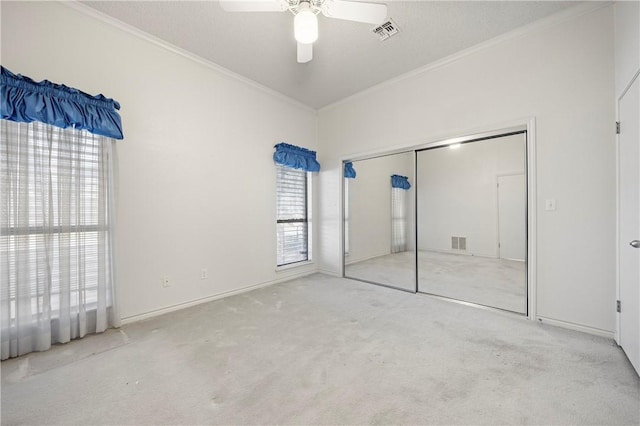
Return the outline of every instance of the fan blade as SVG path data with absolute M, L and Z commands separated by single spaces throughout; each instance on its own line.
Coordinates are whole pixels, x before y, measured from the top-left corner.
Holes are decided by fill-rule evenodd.
M 326 0 L 322 7 L 322 13 L 327 17 L 373 24 L 382 24 L 387 17 L 387 8 L 386 4 L 358 2 L 342 0 Z
M 313 52 L 313 44 L 307 44 L 297 43 L 297 63 L 306 63 L 312 60 Z
M 287 0 L 221 0 L 220 3 L 221 7 L 226 11 L 231 12 L 278 12 L 288 10 L 288 4 Z

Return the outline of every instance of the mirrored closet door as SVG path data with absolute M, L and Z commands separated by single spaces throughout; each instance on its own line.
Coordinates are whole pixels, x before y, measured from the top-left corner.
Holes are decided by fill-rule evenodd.
M 344 276 L 372 283 L 412 292 L 416 292 L 415 249 L 415 197 L 413 185 L 414 152 L 412 151 L 345 163 L 344 192 Z
M 416 154 L 417 251 L 418 291 L 444 297 L 519 313 L 527 315 L 526 252 L 527 245 L 526 230 L 526 132 L 418 150 Z

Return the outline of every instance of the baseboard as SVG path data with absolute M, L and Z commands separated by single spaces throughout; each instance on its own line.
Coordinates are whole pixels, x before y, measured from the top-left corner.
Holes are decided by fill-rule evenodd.
M 426 249 L 422 250 L 419 250 L 419 252 L 430 252 L 442 254 L 456 255 L 472 257 L 479 257 L 484 258 L 497 259 L 497 257 L 493 255 L 489 255 L 479 254 L 471 252 L 464 250 L 458 250 L 450 249 L 452 250 L 440 249 Z
M 327 275 L 340 278 L 342 277 L 342 273 L 337 271 L 325 269 L 318 269 L 318 273 Z
M 607 338 L 614 340 L 614 332 L 600 329 L 564 321 L 552 319 L 540 316 L 537 316 L 537 321 L 543 324 L 555 326 L 582 332 L 589 334 Z
M 145 313 L 132 316 L 121 319 L 121 325 L 125 325 L 144 320 L 168 313 L 205 303 L 240 294 L 261 288 L 277 284 L 310 275 L 319 272 L 314 269 L 292 274 L 288 274 L 284 277 L 269 281 L 214 295 L 199 299 L 162 308 Z
M 387 253 L 378 254 L 363 258 L 355 259 L 348 259 L 348 262 L 344 262 L 346 266 L 362 262 L 381 257 L 386 256 L 392 254 L 391 252 L 385 252 Z

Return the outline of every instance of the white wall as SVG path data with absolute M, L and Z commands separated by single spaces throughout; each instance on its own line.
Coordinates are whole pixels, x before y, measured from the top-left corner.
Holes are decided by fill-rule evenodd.
M 589 328 L 596 332 L 613 332 L 615 316 L 615 142 L 614 131 L 613 6 L 588 3 L 576 7 L 596 9 L 564 20 L 553 18 L 550 24 L 485 47 L 381 86 L 318 111 L 318 143 L 324 169 L 320 174 L 320 242 L 321 270 L 336 273 L 340 272 L 339 197 L 339 159 L 361 153 L 401 148 L 499 127 L 506 122 L 535 117 L 537 152 L 537 254 L 537 305 L 534 312 L 540 317 Z M 544 211 L 544 199 L 557 199 L 557 211 Z
M 615 64 L 616 100 L 620 97 L 627 86 L 640 68 L 640 1 L 619 1 L 614 4 L 615 10 Z
M 282 97 L 260 89 L 59 3 L 2 2 L 2 64 L 12 71 L 39 80 L 45 79 L 75 87 L 92 94 L 102 93 L 121 102 L 125 140 L 117 143 L 119 178 L 117 233 L 117 292 L 121 317 L 125 318 L 314 270 L 315 265 L 279 273 L 275 272 L 275 169 L 271 158 L 274 144 L 282 141 L 315 149 L 315 112 Z M 170 276 L 171 287 L 161 288 L 162 275 Z M 200 268 L 208 268 L 210 278 L 200 281 Z
M 416 189 L 418 193 L 418 246 L 420 250 L 429 250 L 468 254 L 498 258 L 498 214 L 497 179 L 498 175 L 525 173 L 525 136 L 520 134 L 506 137 L 464 144 L 458 149 L 453 150 L 446 147 L 418 152 L 416 161 L 417 167 Z M 451 236 L 467 237 L 467 250 L 463 252 L 451 249 Z M 521 217 L 523 226 L 526 218 Z
M 348 179 L 349 191 L 350 240 L 348 257 L 345 263 L 352 263 L 391 253 L 391 175 L 396 174 L 408 177 L 412 187 L 408 192 L 408 199 L 413 201 L 413 152 L 408 152 L 352 162 L 358 176 L 354 179 Z M 410 214 L 408 221 L 408 248 L 413 250 L 413 236 L 411 232 L 413 228 L 413 203 L 407 207 Z
M 321 271 L 339 273 L 341 264 L 340 227 L 340 160 L 359 154 L 411 146 L 494 127 L 516 119 L 536 117 L 538 226 L 537 315 L 605 331 L 613 331 L 615 290 L 615 158 L 612 124 L 614 120 L 614 82 L 626 80 L 621 67 L 613 78 L 613 5 L 514 37 L 385 85 L 319 111 L 317 147 L 313 111 L 198 63 L 57 3 L 2 2 L 2 64 L 12 71 L 73 86 L 90 93 L 102 93 L 121 102 L 126 141 L 119 142 L 118 297 L 124 318 L 313 270 L 315 266 L 275 273 L 275 247 L 274 169 L 270 159 L 273 145 L 281 140 L 318 150 L 323 168 L 314 186 L 321 191 L 315 223 L 321 225 L 316 234 Z M 558 208 L 554 213 L 542 210 L 544 198 L 557 198 Z M 617 14 L 631 23 L 620 28 L 637 28 L 632 14 Z M 169 275 L 173 286 L 162 290 L 159 277 Z M 210 270 L 209 280 L 198 280 L 202 266 Z M 637 9 L 637 5 L 622 2 L 614 7 Z M 638 47 L 625 47 L 637 59 Z

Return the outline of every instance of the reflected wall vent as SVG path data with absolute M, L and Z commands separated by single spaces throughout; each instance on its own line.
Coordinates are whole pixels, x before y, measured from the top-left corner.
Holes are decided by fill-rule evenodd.
M 466 237 L 460 237 L 452 236 L 451 239 L 451 249 L 458 250 L 466 250 Z

